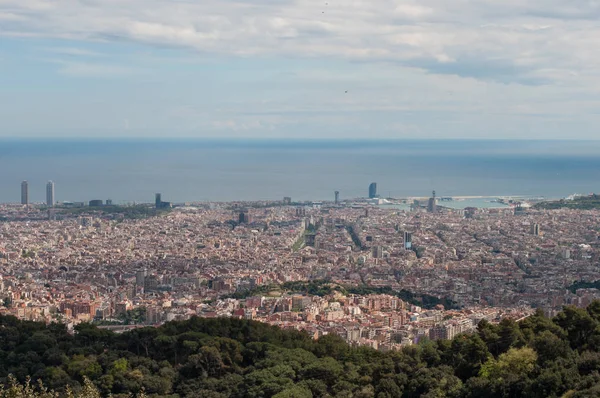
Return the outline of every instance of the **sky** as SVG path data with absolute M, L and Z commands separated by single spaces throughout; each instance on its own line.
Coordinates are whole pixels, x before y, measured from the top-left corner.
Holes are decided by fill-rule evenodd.
M 0 0 L 0 138 L 138 138 L 283 138 L 334 139 L 355 138 L 598 139 L 600 120 L 600 0 L 249 0 Z

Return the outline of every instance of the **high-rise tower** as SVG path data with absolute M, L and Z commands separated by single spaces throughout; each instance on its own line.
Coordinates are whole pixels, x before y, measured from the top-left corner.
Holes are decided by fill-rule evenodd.
M 436 213 L 437 211 L 437 204 L 436 193 L 437 192 L 433 191 L 432 196 L 429 200 L 428 205 L 428 212 L 432 213 Z
M 29 194 L 28 183 L 27 181 L 23 181 L 21 184 L 21 204 L 24 205 L 28 205 L 29 203 Z
M 136 285 L 139 287 L 144 287 L 147 274 L 147 269 L 142 269 L 144 270 L 140 270 L 136 271 Z
M 55 186 L 53 181 L 48 181 L 48 182 L 46 186 L 46 203 L 48 207 L 53 207 L 55 203 Z
M 243 209 L 239 214 L 238 219 L 238 223 L 241 224 L 246 224 L 250 223 L 250 218 L 247 210 Z
M 405 250 L 411 250 L 412 248 L 412 233 L 407 231 L 405 231 L 404 234 L 404 246 Z
M 335 197 L 335 203 L 336 205 L 339 204 L 339 191 L 335 191 L 334 193 Z
M 377 184 L 378 183 L 374 182 L 369 185 L 369 198 L 371 198 L 372 199 L 377 197 Z
M 540 228 L 539 224 L 535 223 L 531 225 L 531 234 L 535 236 L 540 236 Z

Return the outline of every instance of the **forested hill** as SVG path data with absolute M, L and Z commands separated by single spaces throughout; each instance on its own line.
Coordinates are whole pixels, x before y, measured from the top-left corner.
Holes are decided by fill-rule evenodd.
M 541 209 L 550 210 L 561 209 L 565 208 L 568 209 L 589 210 L 594 209 L 600 209 L 600 195 L 596 194 L 594 194 L 587 196 L 582 196 L 576 197 L 570 200 L 563 199 L 554 201 L 548 201 L 540 202 L 534 205 L 534 209 Z
M 62 325 L 19 321 L 12 317 L 0 317 L 0 375 L 5 383 L 10 373 L 23 383 L 30 375 L 34 383 L 41 379 L 45 386 L 64 395 L 68 384 L 77 393 L 86 379 L 91 380 L 102 395 L 127 396 L 143 392 L 148 396 L 169 396 L 217 398 L 226 397 L 377 397 L 600 397 L 600 302 L 594 302 L 587 310 L 568 307 L 553 320 L 547 318 L 540 312 L 518 323 L 506 319 L 498 326 L 482 321 L 476 334 L 459 336 L 452 341 L 428 341 L 399 352 L 382 353 L 366 348 L 351 348 L 336 336 L 327 336 L 315 341 L 303 332 L 281 330 L 262 323 L 225 318 L 215 319 L 194 318 L 188 321 L 168 323 L 158 328 L 146 328 L 119 335 L 85 324 L 77 325 L 75 335 L 70 335 Z M 0 391 L 0 397 L 20 397 L 26 395 L 12 394 Z

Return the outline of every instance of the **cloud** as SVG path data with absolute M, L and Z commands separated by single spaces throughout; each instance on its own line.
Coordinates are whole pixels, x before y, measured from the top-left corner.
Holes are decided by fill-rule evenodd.
M 12 13 L 4 12 L 0 12 L 0 21 L 21 21 L 25 19 L 25 18 L 19 15 Z
M 298 57 L 330 57 L 371 62 L 386 61 L 419 68 L 435 74 L 448 74 L 488 81 L 524 84 L 546 84 L 558 81 L 570 73 L 596 70 L 600 64 L 600 57 L 594 54 L 600 32 L 596 22 L 600 14 L 599 2 L 578 0 L 534 0 L 526 2 L 519 0 L 358 0 L 350 2 L 315 0 L 282 1 L 266 0 L 189 0 L 185 1 L 145 0 L 66 0 L 49 2 L 45 0 L 0 0 L 0 35 L 51 37 L 108 41 L 123 40 L 151 45 L 181 47 L 203 52 L 241 56 L 276 55 Z M 550 66 L 563 72 L 550 77 L 542 72 Z
M 412 60 L 408 62 L 409 65 L 430 71 L 434 73 L 455 75 L 468 78 L 473 78 L 483 80 L 491 80 L 502 83 L 516 83 L 528 85 L 539 85 L 551 83 L 552 78 L 542 76 L 542 70 L 534 67 L 522 66 L 505 59 L 488 59 L 476 57 L 466 57 L 446 62 L 435 60 L 428 58 Z

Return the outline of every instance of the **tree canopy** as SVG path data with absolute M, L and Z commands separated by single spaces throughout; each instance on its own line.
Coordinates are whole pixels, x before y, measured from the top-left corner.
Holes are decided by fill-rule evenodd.
M 383 353 L 366 347 L 351 347 L 336 335 L 326 335 L 314 341 L 307 333 L 282 329 L 253 321 L 225 318 L 206 319 L 194 317 L 186 321 L 169 322 L 158 328 L 141 328 L 119 335 L 86 323 L 75 326 L 75 333 L 69 333 L 64 325 L 21 321 L 9 316 L 0 316 L 0 381 L 4 386 L 0 391 L 0 397 L 80 397 L 113 396 L 273 398 L 344 397 L 382 398 L 405 397 L 589 397 L 600 395 L 600 302 L 595 302 L 586 309 L 568 307 L 552 320 L 539 311 L 521 322 L 506 319 L 496 325 L 482 320 L 474 334 L 458 336 L 452 340 L 427 341 L 396 351 Z

